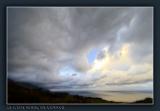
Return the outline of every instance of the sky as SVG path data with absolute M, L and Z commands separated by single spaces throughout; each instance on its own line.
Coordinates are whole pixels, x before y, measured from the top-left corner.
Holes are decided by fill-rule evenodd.
M 126 90 L 133 91 L 142 90 L 153 91 L 153 7 L 42 7 L 7 7 L 7 25 L 8 47 L 8 78 L 18 81 L 31 83 L 48 89 L 52 91 L 87 90 Z

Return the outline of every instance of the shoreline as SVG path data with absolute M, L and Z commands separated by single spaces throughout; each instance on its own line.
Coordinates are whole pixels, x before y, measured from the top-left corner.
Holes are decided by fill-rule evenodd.
M 78 95 L 79 94 L 75 95 L 71 94 L 68 92 L 52 92 L 48 90 L 34 86 L 34 85 L 17 82 L 16 82 L 12 80 L 8 80 L 8 103 L 108 103 L 115 104 L 113 103 L 120 104 L 128 104 L 137 103 L 135 104 L 142 103 L 152 103 L 153 99 L 149 97 L 147 97 L 143 99 L 137 100 L 133 102 L 120 102 L 109 100 L 104 99 L 99 97 L 93 97 Z

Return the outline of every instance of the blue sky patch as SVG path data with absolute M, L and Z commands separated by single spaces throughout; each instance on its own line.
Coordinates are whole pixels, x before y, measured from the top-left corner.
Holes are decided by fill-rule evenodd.
M 97 57 L 97 56 L 100 51 L 100 49 L 95 48 L 91 50 L 87 55 L 87 59 L 89 64 L 92 64 Z

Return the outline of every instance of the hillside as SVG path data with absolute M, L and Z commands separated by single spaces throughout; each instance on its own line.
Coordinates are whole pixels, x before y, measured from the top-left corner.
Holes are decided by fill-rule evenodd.
M 143 100 L 139 100 L 132 103 L 152 103 L 152 98 L 146 98 Z
M 51 92 L 47 90 L 40 88 L 30 84 L 24 83 L 18 83 L 12 80 L 8 80 L 8 103 L 112 103 L 112 101 L 107 101 L 100 98 L 85 97 L 76 95 L 70 95 L 69 93 L 65 92 Z
M 31 84 L 26 83 L 16 82 L 12 80 L 8 79 L 8 103 L 121 103 L 119 102 L 109 101 L 101 99 L 102 98 L 85 97 L 77 95 L 70 95 L 69 93 L 65 92 L 51 92 L 45 89 L 35 86 Z M 146 99 L 139 101 L 133 102 L 136 103 L 151 103 L 152 101 L 152 99 L 150 98 L 146 98 Z

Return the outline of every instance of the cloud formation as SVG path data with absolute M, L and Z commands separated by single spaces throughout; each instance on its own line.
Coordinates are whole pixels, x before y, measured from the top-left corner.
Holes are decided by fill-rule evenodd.
M 35 83 L 52 90 L 56 89 L 60 90 L 65 89 L 96 89 L 100 87 L 104 89 L 112 89 L 113 85 L 117 85 L 122 87 L 122 89 L 127 89 L 125 85 L 136 84 L 138 89 L 143 88 L 145 83 L 152 83 L 149 87 L 152 91 L 153 77 L 153 8 L 149 7 L 132 7 L 118 8 L 114 7 L 106 8 L 84 8 L 74 8 L 76 7 L 69 8 L 65 7 L 43 8 L 38 7 L 34 8 L 11 7 L 7 9 L 8 14 L 8 77 L 18 81 L 22 81 Z M 89 64 L 87 55 L 94 49 L 98 49 L 98 51 L 93 53 L 96 57 L 92 64 Z

